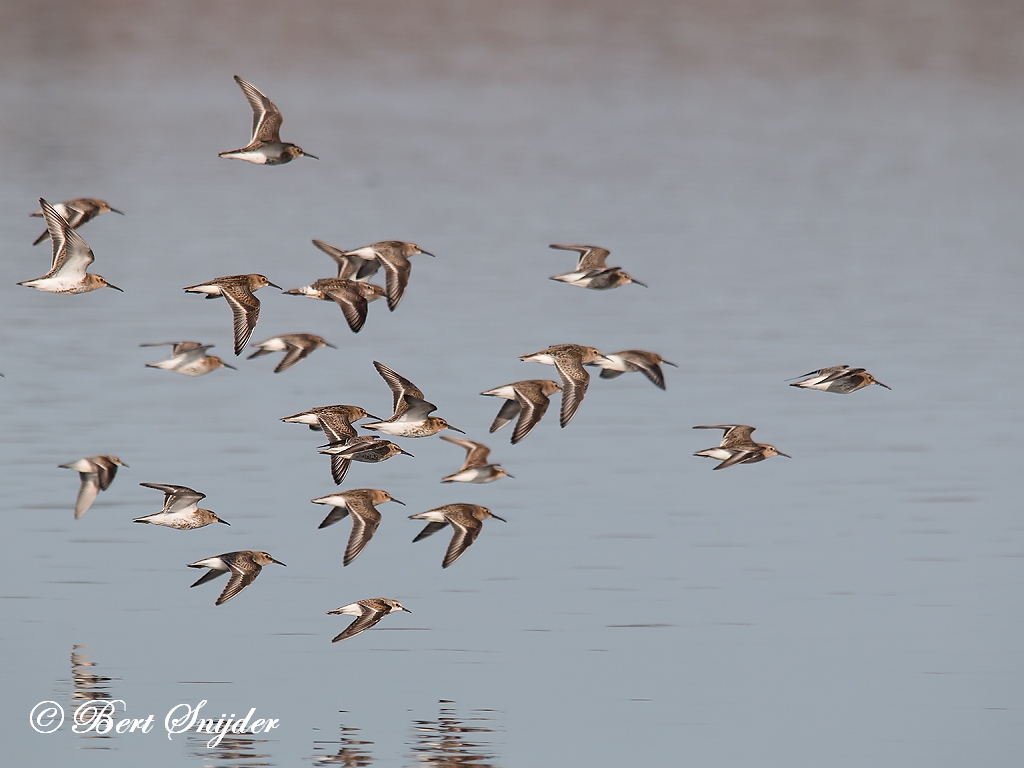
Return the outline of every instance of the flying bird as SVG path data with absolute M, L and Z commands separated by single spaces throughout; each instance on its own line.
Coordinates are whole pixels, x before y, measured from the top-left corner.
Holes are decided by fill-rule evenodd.
M 591 376 L 582 366 L 605 358 L 603 354 L 596 348 L 571 344 L 559 344 L 538 352 L 521 356 L 520 361 L 535 362 L 555 366 L 562 382 L 562 397 L 560 411 L 560 426 L 565 428 L 579 407 L 586 393 Z
M 660 366 L 662 364 L 678 367 L 675 363 L 665 360 L 657 353 L 640 350 L 625 350 L 618 352 L 605 354 L 602 359 L 598 359 L 588 364 L 598 366 L 602 369 L 600 374 L 601 378 L 608 379 L 615 378 L 627 372 L 640 372 L 657 387 L 664 390 L 665 386 L 664 374 Z
M 373 365 L 392 391 L 393 397 L 393 415 L 387 419 L 361 425 L 365 429 L 374 430 L 395 436 L 413 438 L 431 436 L 442 430 L 448 429 L 465 434 L 461 430 L 452 426 L 442 418 L 430 416 L 437 408 L 434 404 L 425 400 L 422 391 L 410 381 L 388 367 L 374 360 Z
M 291 367 L 317 349 L 324 346 L 337 349 L 335 345 L 331 344 L 321 337 L 314 334 L 297 333 L 276 336 L 254 345 L 260 349 L 247 357 L 253 359 L 273 352 L 284 351 L 285 355 L 275 368 L 273 373 L 279 373 Z
M 805 374 L 789 386 L 809 389 L 813 389 L 842 394 L 848 394 L 873 384 L 876 384 L 887 389 L 891 388 L 877 380 L 863 368 L 853 368 L 844 365 L 824 368 Z
M 425 538 L 451 524 L 453 531 L 453 535 L 442 563 L 442 568 L 447 568 L 455 562 L 477 538 L 482 528 L 482 521 L 488 518 L 493 518 L 506 523 L 505 519 L 493 514 L 488 508 L 473 504 L 450 504 L 413 515 L 409 519 L 428 520 L 427 524 L 413 540 L 415 542 Z
M 349 251 L 345 251 L 322 241 L 313 239 L 313 244 L 333 259 L 338 264 L 338 276 L 359 281 L 369 280 L 382 265 L 385 271 L 387 302 L 390 311 L 394 311 L 401 300 L 409 282 L 411 271 L 410 257 L 418 254 L 435 255 L 423 250 L 414 243 L 402 241 L 381 241 Z
M 217 578 L 226 573 L 231 573 L 230 580 L 214 604 L 219 606 L 231 599 L 253 582 L 260 573 L 263 566 L 274 563 L 284 566 L 285 564 L 275 559 L 267 552 L 246 550 L 231 552 L 190 563 L 187 567 L 194 568 L 206 568 L 210 569 L 189 587 L 194 587 Z
M 191 341 L 176 341 L 174 342 L 144 343 L 139 347 L 172 346 L 171 357 L 152 363 L 147 363 L 145 367 L 151 367 L 189 376 L 200 376 L 222 367 L 238 370 L 233 366 L 224 362 L 220 357 L 205 353 L 215 345 Z
M 724 429 L 723 437 L 719 446 L 699 451 L 693 455 L 713 458 L 722 462 L 712 469 L 719 470 L 738 464 L 747 464 L 756 463 L 776 455 L 792 458 L 778 450 L 773 445 L 756 443 L 752 439 L 751 434 L 756 428 L 746 425 L 707 425 L 692 427 L 696 429 Z
M 608 267 L 605 262 L 611 252 L 606 249 L 588 245 L 553 244 L 549 247 L 553 249 L 575 251 L 580 253 L 577 266 L 574 272 L 553 276 L 550 279 L 594 290 L 606 290 L 630 283 L 634 283 L 647 288 L 645 284 L 633 278 L 619 267 Z
M 358 617 L 341 633 L 336 636 L 332 642 L 338 642 L 350 638 L 375 625 L 385 616 L 391 613 L 400 611 L 411 612 L 395 600 L 384 598 L 370 598 L 361 600 L 328 612 L 328 615 L 349 615 Z
M 338 304 L 352 332 L 358 333 L 365 324 L 368 311 L 368 303 L 384 296 L 384 290 L 378 286 L 367 282 L 359 282 L 342 277 L 320 279 L 310 285 L 284 291 L 288 295 L 302 295 L 316 300 L 333 301 Z
M 492 451 L 487 446 L 481 443 L 459 438 L 441 435 L 440 439 L 459 446 L 466 450 L 466 457 L 460 470 L 443 478 L 441 482 L 462 482 L 482 484 L 492 482 L 503 477 L 512 477 L 507 471 L 498 464 L 488 463 L 487 459 Z
M 81 198 L 53 204 L 54 210 L 65 220 L 72 229 L 77 229 L 94 218 L 107 212 L 112 212 L 124 215 L 122 211 L 112 208 L 106 201 L 90 198 Z M 32 243 L 36 246 L 51 236 L 48 228 Z M 42 209 L 29 215 L 33 217 L 43 217 L 44 213 Z
M 206 495 L 185 486 L 151 483 L 140 483 L 141 486 L 158 490 L 165 494 L 163 509 L 159 512 L 134 519 L 133 522 L 153 524 L 180 530 L 190 530 L 204 527 L 215 522 L 230 525 L 227 521 L 222 520 L 211 510 L 199 508 L 198 504 Z
M 90 247 L 64 218 L 45 200 L 40 198 L 39 202 L 52 242 L 52 259 L 50 271 L 40 278 L 17 283 L 40 291 L 67 294 L 77 294 L 90 292 L 105 287 L 124 292 L 110 283 L 102 276 L 87 272 L 88 267 L 94 262 L 95 257 Z
M 256 164 L 271 165 L 280 165 L 285 164 L 300 156 L 305 156 L 315 159 L 320 159 L 315 156 L 305 152 L 298 145 L 281 141 L 279 132 L 283 121 L 283 116 L 276 106 L 261 92 L 252 85 L 236 75 L 234 79 L 242 90 L 253 111 L 253 123 L 250 143 L 243 148 L 219 153 L 220 157 L 242 160 Z
M 128 467 L 118 457 L 111 455 L 97 455 L 60 465 L 60 468 L 68 468 L 79 472 L 81 485 L 78 493 L 74 510 L 74 519 L 79 519 L 90 508 L 100 491 L 105 491 L 111 484 L 116 474 L 118 466 Z
M 249 341 L 259 317 L 260 301 L 255 297 L 254 292 L 267 285 L 281 289 L 261 274 L 242 274 L 215 278 L 207 282 L 183 288 L 187 292 L 203 294 L 209 300 L 223 295 L 232 310 L 234 334 L 234 352 L 237 357 Z
M 499 397 L 508 400 L 500 409 L 489 430 L 492 434 L 517 418 L 518 420 L 512 434 L 511 443 L 516 444 L 531 432 L 546 412 L 550 403 L 548 396 L 563 389 L 560 384 L 550 380 L 523 380 L 482 392 L 482 395 Z
M 343 566 L 349 565 L 363 550 L 375 532 L 382 519 L 375 505 L 391 501 L 404 506 L 404 502 L 394 499 L 388 492 L 377 489 L 356 489 L 328 495 L 312 500 L 312 503 L 331 505 L 332 509 L 319 526 L 319 530 L 334 524 L 348 516 L 352 518 L 352 530 L 344 553 Z

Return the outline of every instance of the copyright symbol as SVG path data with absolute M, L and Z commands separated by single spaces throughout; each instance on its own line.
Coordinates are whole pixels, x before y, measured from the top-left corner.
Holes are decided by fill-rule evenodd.
M 64 712 L 60 704 L 52 701 L 43 701 L 34 706 L 30 713 L 30 725 L 37 733 L 48 734 L 60 728 L 64 720 Z

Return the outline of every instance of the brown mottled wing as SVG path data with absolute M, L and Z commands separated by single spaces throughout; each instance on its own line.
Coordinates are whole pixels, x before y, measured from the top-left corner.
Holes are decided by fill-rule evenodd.
M 425 400 L 423 392 L 410 381 L 388 367 L 374 360 L 374 366 L 393 392 L 393 407 L 394 415 L 398 415 L 406 410 L 405 397 L 411 397 Z
M 560 376 L 563 388 L 560 411 L 560 425 L 564 428 L 573 417 L 586 393 L 590 378 L 589 374 L 583 367 L 578 357 L 572 356 L 560 356 L 555 359 L 556 368 Z
M 286 352 L 284 357 L 274 369 L 274 373 L 279 373 L 291 367 L 301 360 L 308 356 L 313 350 L 312 345 L 305 345 L 286 342 Z
M 366 298 L 356 289 L 338 287 L 334 288 L 323 289 L 324 294 L 328 296 L 338 304 L 351 330 L 358 333 L 365 323 L 368 310 L 368 304 Z
M 377 529 L 381 521 L 381 514 L 365 499 L 353 499 L 348 502 L 352 520 L 352 531 L 344 554 L 343 565 L 347 566 L 361 553 Z
M 255 580 L 262 569 L 246 557 L 230 564 L 231 569 L 229 582 L 214 604 L 218 606 L 230 600 Z
M 430 536 L 444 528 L 449 524 L 446 522 L 428 522 L 428 523 L 413 540 L 414 543 Z
M 312 243 L 316 247 L 329 256 L 336 262 L 338 270 L 337 278 L 350 279 L 354 273 L 358 271 L 358 265 L 353 257 L 348 256 L 345 252 L 335 246 L 313 238 Z
M 350 638 L 379 623 L 383 617 L 387 615 L 387 611 L 377 611 L 361 604 L 362 614 L 354 620 L 346 629 L 335 637 L 332 642 L 338 642 Z
M 550 247 L 554 249 L 575 251 L 580 254 L 577 266 L 575 271 L 579 272 L 596 269 L 601 269 L 606 267 L 606 260 L 611 251 L 594 246 L 586 245 L 556 244 L 551 244 Z
M 734 448 L 749 445 L 753 442 L 751 436 L 755 428 L 747 425 L 705 425 L 692 427 L 695 429 L 721 429 L 725 431 L 719 447 L 728 448 Z
M 641 360 L 627 360 L 628 364 L 638 371 L 642 373 L 656 386 L 660 389 L 665 390 L 665 382 L 663 372 L 659 364 Z M 605 371 L 601 371 L 603 376 Z
M 460 472 L 472 467 L 483 466 L 487 465 L 487 460 L 491 451 L 486 445 L 465 439 L 441 435 L 439 439 L 460 446 L 466 450 L 466 455 L 465 460 Z
M 251 144 L 258 141 L 275 142 L 280 142 L 279 130 L 283 122 L 283 117 L 275 105 L 261 92 L 248 82 L 236 75 L 234 78 L 244 93 L 253 111 L 253 122 Z
M 449 520 L 453 529 L 453 535 L 442 563 L 442 568 L 447 568 L 457 560 L 476 539 L 482 528 L 482 522 L 467 514 L 449 514 Z
M 63 270 L 68 272 L 70 276 L 83 277 L 88 267 L 94 260 L 93 252 L 82 238 L 70 227 L 65 219 L 44 199 L 39 200 L 53 245 L 50 275 Z
M 392 248 L 381 248 L 378 252 L 378 260 L 384 268 L 386 279 L 386 294 L 389 311 L 394 311 L 402 298 L 409 282 L 411 271 L 411 263 L 406 257 Z
M 260 302 L 253 294 L 247 285 L 243 285 L 239 283 L 229 283 L 221 286 L 223 295 L 232 310 L 234 326 L 234 355 L 239 355 L 250 339 L 259 316 Z
M 331 455 L 331 467 L 332 477 L 336 485 L 340 485 L 343 481 L 351 464 L 351 459 L 346 458 L 338 455 Z
M 90 459 L 97 469 L 98 480 L 100 489 L 105 490 L 110 486 L 116 474 L 118 466 L 105 456 L 98 456 Z
M 515 444 L 522 440 L 534 429 L 546 412 L 550 404 L 549 398 L 541 392 L 537 386 L 529 388 L 519 388 L 515 389 L 517 396 L 517 404 L 520 410 L 519 418 L 513 432 L 511 443 Z
M 146 487 L 162 491 L 165 495 L 162 513 L 170 513 L 190 508 L 205 498 L 205 494 L 200 493 L 188 487 L 170 484 L 148 483 L 139 483 L 140 486 Z
M 317 418 L 321 428 L 330 443 L 345 442 L 358 435 L 358 434 L 345 415 L 330 411 L 324 411 L 317 414 Z

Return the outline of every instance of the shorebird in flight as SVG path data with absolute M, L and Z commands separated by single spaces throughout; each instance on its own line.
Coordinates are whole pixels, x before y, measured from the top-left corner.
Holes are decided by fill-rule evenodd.
M 315 159 L 320 159 L 306 152 L 294 144 L 281 141 L 279 132 L 283 121 L 283 116 L 276 106 L 261 92 L 251 84 L 236 75 L 234 78 L 246 97 L 253 111 L 253 123 L 250 143 L 243 148 L 219 153 L 220 157 L 243 160 L 254 164 L 273 165 L 285 164 L 300 156 L 305 156 Z

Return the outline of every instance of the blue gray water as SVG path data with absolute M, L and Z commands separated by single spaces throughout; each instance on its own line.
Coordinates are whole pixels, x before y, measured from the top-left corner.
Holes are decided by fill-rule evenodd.
M 1021 9 L 1008 3 L 611 2 L 221 2 L 13 3 L 1 7 L 0 365 L 1 740 L 12 765 L 406 765 L 1007 766 L 1023 751 L 1024 527 L 1017 483 L 1022 447 L 1024 180 Z M 315 237 L 350 248 L 380 239 L 411 239 L 438 256 L 415 258 L 411 286 L 396 313 L 374 303 L 365 330 L 351 335 L 335 307 L 266 290 L 254 341 L 285 332 L 317 332 L 336 344 L 278 376 L 267 358 L 192 380 L 143 367 L 160 356 L 139 343 L 197 338 L 230 359 L 229 310 L 180 289 L 218 275 L 257 271 L 288 288 L 331 274 L 331 263 L 308 243 Z M 405 443 L 415 457 L 353 467 L 345 487 L 383 487 L 410 506 L 385 505 L 379 533 L 352 567 L 340 566 L 348 523 L 317 531 L 324 509 L 307 501 L 334 489 L 316 435 L 277 418 L 336 401 L 386 413 L 391 397 L 370 364 L 376 358 L 415 381 L 451 423 L 488 442 L 515 479 L 482 486 L 441 486 L 463 453 L 433 438 Z M 662 393 L 636 374 L 594 383 L 573 423 L 560 431 L 554 410 L 520 446 L 485 432 L 499 404 L 480 390 L 553 372 L 516 358 L 558 342 L 656 350 L 677 363 Z M 93 269 L 124 289 L 73 297 L 46 295 L 14 285 L 44 273 L 49 256 L 30 213 L 39 198 L 103 197 L 127 214 L 103 216 L 81 230 L 98 257 Z M 262 88 L 285 113 L 283 136 L 322 158 L 269 169 L 216 158 L 248 139 L 249 112 L 233 73 Z M 156 716 L 156 732 L 102 737 L 31 731 L 27 713 L 44 698 L 66 706 L 100 695 L 126 701 L 130 717 Z M 411 545 L 419 526 L 406 515 L 456 500 L 485 504 L 499 514 L 459 563 L 442 572 L 443 535 Z M 207 748 L 200 739 L 160 733 L 168 709 L 206 699 L 208 712 L 280 718 L 280 729 Z M 214 608 L 218 584 L 192 589 L 188 561 L 250 547 L 284 560 L 228 605 Z M 207 493 L 207 505 L 233 524 L 184 533 L 129 523 L 161 500 L 138 482 L 184 483 Z M 599 243 L 648 288 L 582 291 L 545 279 L 572 266 L 549 242 Z M 716 441 L 693 424 L 744 422 L 792 457 L 715 472 L 692 453 Z M 82 519 L 71 519 L 78 477 L 56 465 L 95 453 L 114 453 L 130 464 Z M 887 384 L 844 397 L 787 388 L 784 379 L 834 363 L 865 366 Z M 326 611 L 371 595 L 397 598 L 412 610 L 338 646 L 329 641 L 348 621 Z

